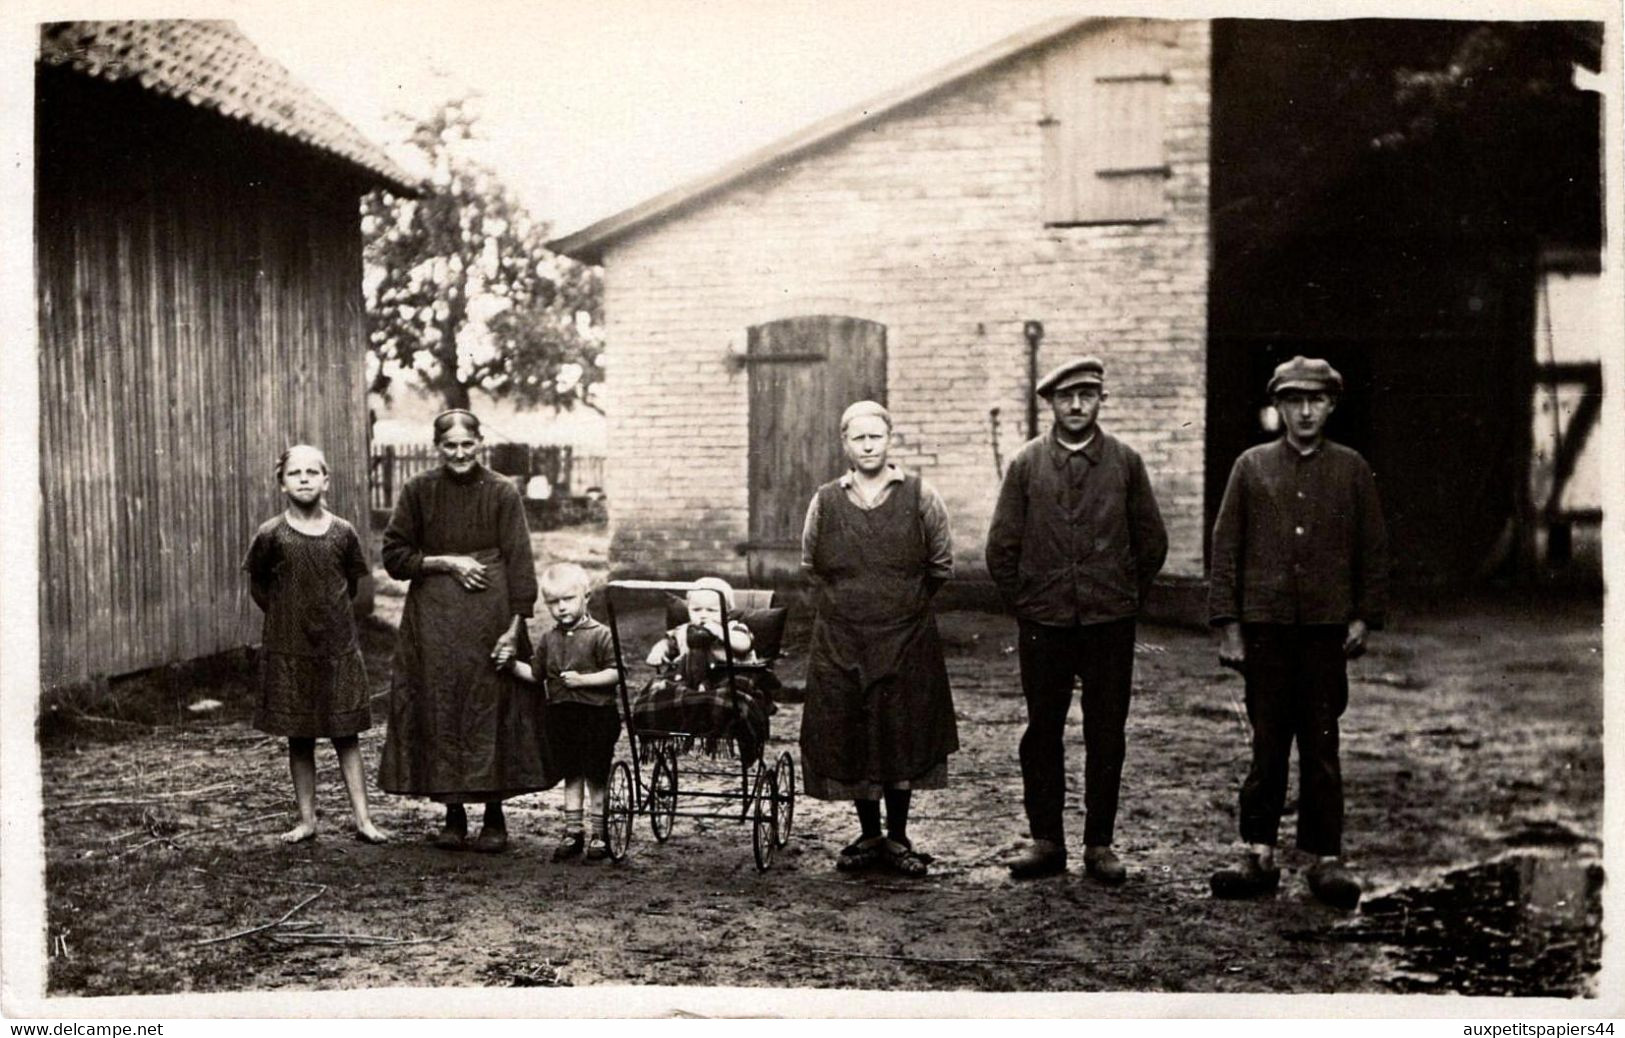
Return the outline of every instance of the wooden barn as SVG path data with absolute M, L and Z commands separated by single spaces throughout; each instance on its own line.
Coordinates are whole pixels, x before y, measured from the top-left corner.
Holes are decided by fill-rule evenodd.
M 1244 447 L 1273 435 L 1261 422 L 1269 368 L 1296 353 L 1325 354 L 1346 371 L 1351 389 L 1330 433 L 1368 453 L 1385 493 L 1400 579 L 1456 587 L 1485 573 L 1528 508 L 1539 235 L 1556 231 L 1588 256 L 1600 251 L 1599 112 L 1583 97 L 1509 143 L 1489 134 L 1480 147 L 1520 148 L 1554 160 L 1516 185 L 1517 197 L 1553 203 L 1520 215 L 1494 190 L 1495 160 L 1456 139 L 1372 147 L 1395 115 L 1394 68 L 1440 69 L 1488 50 L 1467 22 L 1296 22 L 1074 18 L 1042 24 L 556 241 L 555 249 L 604 267 L 612 563 L 620 574 L 714 573 L 755 581 L 794 574 L 802 514 L 816 486 L 841 471 L 835 424 L 844 404 L 866 396 L 886 402 L 897 421 L 897 459 L 935 483 L 951 512 L 960 576 L 985 578 L 982 548 L 1003 465 L 1049 417 L 1033 408 L 1034 374 L 1077 353 L 1104 357 L 1110 394 L 1100 421 L 1145 457 L 1171 535 L 1159 609 L 1180 612 L 1199 602 L 1208 532 L 1229 465 Z M 1601 40 L 1599 25 L 1512 25 L 1489 40 L 1515 48 L 1538 36 L 1561 61 L 1563 41 Z
M 42 26 L 36 72 L 36 250 L 41 400 L 41 678 L 45 687 L 116 676 L 245 646 L 258 638 L 258 620 L 239 567 L 255 526 L 283 506 L 271 472 L 281 449 L 297 441 L 322 445 L 332 468 L 330 506 L 339 514 L 366 521 L 368 448 L 359 198 L 375 187 L 416 194 L 413 184 L 383 153 L 225 21 L 56 22 Z

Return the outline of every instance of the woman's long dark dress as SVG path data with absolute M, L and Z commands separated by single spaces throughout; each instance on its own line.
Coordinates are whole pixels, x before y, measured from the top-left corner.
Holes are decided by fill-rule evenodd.
M 817 610 L 809 654 L 806 701 L 800 740 L 808 794 L 825 799 L 852 799 L 854 791 L 891 785 L 925 788 L 942 784 L 947 756 L 958 748 L 957 729 L 940 639 L 930 607 L 927 579 L 930 550 L 919 518 L 921 487 L 917 476 L 909 476 L 876 508 L 865 510 L 852 503 L 837 480 L 819 489 L 817 537 L 812 569 L 818 583 Z
M 380 768 L 380 788 L 389 793 L 423 796 L 441 802 L 489 802 L 550 787 L 559 781 L 546 761 L 540 736 L 541 697 L 491 665 L 490 652 L 515 615 L 531 616 L 538 588 L 522 501 L 511 482 L 479 465 L 462 477 L 443 467 L 415 476 L 403 486 L 383 542 L 383 562 L 392 577 L 410 581 L 393 663 L 388 730 Z M 422 573 L 423 558 L 434 555 L 469 555 L 484 563 L 490 586 L 480 591 L 467 591 L 451 573 Z M 522 624 L 519 659 L 530 656 Z

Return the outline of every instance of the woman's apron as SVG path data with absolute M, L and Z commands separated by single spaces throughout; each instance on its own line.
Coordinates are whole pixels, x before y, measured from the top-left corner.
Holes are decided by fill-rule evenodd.
M 511 621 L 502 554 L 491 548 L 472 555 L 485 566 L 489 585 L 482 591 L 467 591 L 452 574 L 436 573 L 413 579 L 407 596 L 397 642 L 389 704 L 389 725 L 380 768 L 380 787 L 388 793 L 423 796 L 442 802 L 485 802 L 549 788 L 560 780 L 548 763 L 541 737 L 542 693 L 493 668 L 490 652 Z M 533 656 L 525 626 L 521 624 L 517 659 L 527 661 Z
M 879 507 L 866 511 L 852 503 L 837 482 L 820 488 L 817 540 L 813 568 L 820 585 L 808 663 L 807 692 L 800 743 L 804 763 L 810 772 L 845 783 L 906 781 L 924 775 L 958 748 L 957 730 L 943 654 L 926 587 L 929 550 L 919 518 L 920 482 L 909 475 Z

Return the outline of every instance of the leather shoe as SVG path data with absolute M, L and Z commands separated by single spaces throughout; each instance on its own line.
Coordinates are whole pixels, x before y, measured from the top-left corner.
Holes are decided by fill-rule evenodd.
M 1210 882 L 1213 897 L 1220 899 L 1242 899 L 1273 895 L 1279 889 L 1280 871 L 1276 866 L 1263 866 L 1257 853 L 1248 852 L 1239 866 L 1222 869 L 1212 874 Z
M 1315 862 L 1307 871 L 1308 886 L 1315 897 L 1324 903 L 1343 910 L 1351 910 L 1358 906 L 1362 893 L 1360 885 L 1340 861 L 1334 859 Z
M 441 829 L 432 839 L 432 846 L 442 850 L 464 850 L 467 846 L 467 833 L 448 826 Z
M 499 853 L 505 850 L 508 844 L 508 837 L 505 829 L 498 829 L 485 825 L 470 846 L 473 851 L 483 853 Z
M 1085 853 L 1085 870 L 1087 875 L 1099 882 L 1109 885 L 1119 885 L 1126 881 L 1126 869 L 1110 847 L 1088 847 Z
M 839 852 L 835 862 L 835 869 L 842 872 L 859 872 L 875 866 L 882 860 L 885 841 L 884 836 L 860 837 Z
M 1066 870 L 1067 854 L 1064 845 L 1055 841 L 1035 838 L 1031 847 L 1020 857 L 1008 864 L 1011 877 L 1015 879 L 1029 879 L 1062 873 Z
M 585 848 L 585 836 L 583 832 L 567 832 L 562 835 L 559 843 L 553 851 L 551 860 L 556 863 L 563 862 L 582 855 Z

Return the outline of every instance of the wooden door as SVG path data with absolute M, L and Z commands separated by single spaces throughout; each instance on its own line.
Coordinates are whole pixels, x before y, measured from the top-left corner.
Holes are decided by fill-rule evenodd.
M 852 402 L 866 398 L 885 403 L 886 371 L 886 326 L 869 320 L 838 316 L 811 316 L 782 319 L 748 329 L 750 454 L 749 477 L 750 522 L 747 549 L 753 576 L 788 575 L 799 565 L 800 536 L 808 502 L 818 486 L 845 470 L 839 442 L 839 415 Z

